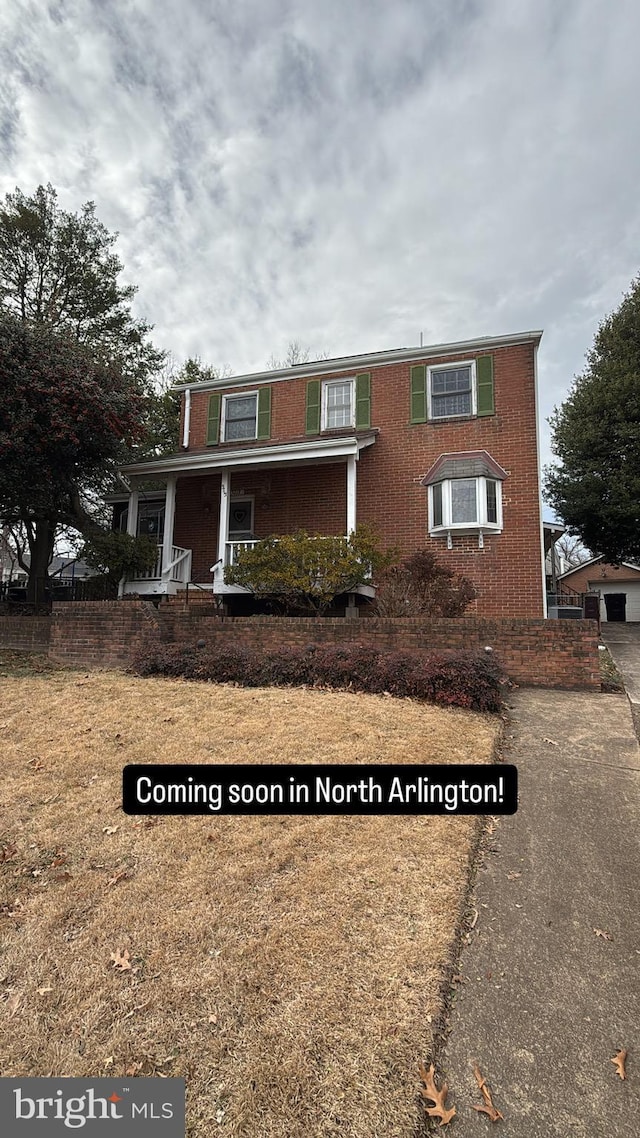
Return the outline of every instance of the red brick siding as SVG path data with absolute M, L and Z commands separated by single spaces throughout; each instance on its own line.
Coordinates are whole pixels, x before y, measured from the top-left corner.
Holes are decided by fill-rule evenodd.
M 51 621 L 49 615 L 35 616 L 0 616 L 0 647 L 17 651 L 46 652 L 49 646 Z
M 397 363 L 371 368 L 372 427 L 380 431 L 375 443 L 362 452 L 358 464 L 358 522 L 373 524 L 386 545 L 395 545 L 406 554 L 423 547 L 432 548 L 443 562 L 472 579 L 480 594 L 472 610 L 486 617 L 503 616 L 542 617 L 543 603 L 534 380 L 534 346 L 530 343 L 494 349 L 495 416 L 411 425 L 409 421 L 410 363 Z M 509 474 L 503 485 L 503 534 L 485 536 L 483 550 L 478 549 L 477 537 L 453 536 L 453 550 L 447 551 L 445 538 L 428 537 L 427 492 L 419 483 L 440 453 L 485 449 Z M 331 466 L 316 465 L 293 470 L 238 474 L 236 484 L 247 490 L 270 483 L 270 493 L 261 493 L 256 518 L 256 533 L 289 532 L 301 527 L 322 532 L 344 532 L 346 524 L 346 472 L 344 463 Z M 272 442 L 304 438 L 307 376 L 276 382 L 272 386 Z M 189 494 L 198 497 L 202 480 L 213 485 L 214 478 L 178 480 L 176 543 L 194 549 L 194 564 L 204 563 L 213 551 L 208 530 L 205 557 L 197 509 L 186 504 Z M 205 450 L 208 392 L 192 392 L 190 451 Z M 212 495 L 212 529 L 216 526 L 217 498 Z M 452 356 L 424 361 L 433 364 L 450 360 Z M 230 384 L 227 392 L 243 390 Z M 225 445 L 213 449 L 222 456 Z
M 54 659 L 77 666 L 96 667 L 126 666 L 137 649 L 161 642 L 193 644 L 202 639 L 207 643 L 224 640 L 238 644 L 269 647 L 315 643 L 355 643 L 395 649 L 467 649 L 491 647 L 509 676 L 518 683 L 541 686 L 600 690 L 597 630 L 593 622 L 578 621 L 443 619 L 349 620 L 340 619 L 254 618 L 219 619 L 208 604 L 162 606 L 158 612 L 148 603 L 133 600 L 121 602 L 89 602 L 56 604 L 53 610 L 50 654 Z

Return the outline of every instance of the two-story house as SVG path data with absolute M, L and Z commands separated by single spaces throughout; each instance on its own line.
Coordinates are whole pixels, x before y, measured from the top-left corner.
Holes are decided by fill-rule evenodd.
M 168 457 L 122 468 L 131 488 L 129 499 L 116 507 L 121 528 L 157 537 L 158 565 L 144 578 L 124 583 L 125 593 L 173 594 L 192 581 L 233 603 L 240 590 L 224 583 L 224 566 L 232 562 L 238 548 L 261 538 L 303 530 L 319 535 L 346 535 L 362 522 L 373 525 L 383 543 L 409 554 L 424 547 L 434 550 L 441 561 L 472 579 L 479 593 L 473 611 L 482 616 L 543 617 L 545 599 L 537 426 L 536 357 L 541 331 L 324 360 L 287 368 L 182 386 L 181 451 Z M 144 490 L 149 482 L 165 490 Z

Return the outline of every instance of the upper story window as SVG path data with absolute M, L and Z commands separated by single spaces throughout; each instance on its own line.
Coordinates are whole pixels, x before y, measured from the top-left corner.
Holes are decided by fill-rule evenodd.
M 351 427 L 361 431 L 371 427 L 371 373 L 359 373 L 355 377 L 326 380 L 311 379 L 306 384 L 305 431 L 307 435 L 317 434 L 322 431 L 337 430 Z
M 254 391 L 223 394 L 214 391 L 210 394 L 207 407 L 206 442 L 208 446 L 215 445 L 219 443 L 269 439 L 271 435 L 271 387 L 267 386 Z
M 444 367 L 428 367 L 429 382 L 428 387 L 428 415 L 429 419 L 457 416 L 470 416 L 476 413 L 475 365 L 471 362 L 466 364 Z
M 430 365 L 426 364 L 417 364 L 410 367 L 410 420 L 413 424 L 448 419 L 459 419 L 491 415 L 495 413 L 494 393 L 493 356 L 488 355 L 469 360 Z
M 223 396 L 222 409 L 222 438 L 225 442 L 238 440 L 255 439 L 257 434 L 257 412 L 258 396 L 256 391 L 248 394 L 229 395 Z
M 354 425 L 354 384 L 352 380 L 324 382 L 322 391 L 323 397 L 322 429 L 337 429 Z

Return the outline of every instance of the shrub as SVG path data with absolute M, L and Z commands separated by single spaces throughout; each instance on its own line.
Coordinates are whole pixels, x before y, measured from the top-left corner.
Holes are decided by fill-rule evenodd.
M 434 552 L 422 549 L 403 560 L 400 565 L 387 568 L 378 579 L 375 608 L 378 615 L 389 617 L 424 615 L 440 617 L 460 617 L 477 595 L 477 591 L 470 580 L 438 562 Z
M 176 646 L 160 647 L 142 652 L 135 659 L 129 670 L 143 676 L 158 675 L 221 683 L 229 682 L 251 687 L 305 685 L 371 693 L 383 693 L 494 713 L 500 709 L 502 676 L 494 659 L 471 652 L 434 653 L 389 651 L 361 645 L 310 645 L 304 648 L 280 648 L 269 651 L 232 645 L 214 645 L 204 649 Z
M 347 537 L 310 534 L 303 530 L 291 535 L 273 536 L 262 540 L 252 547 L 239 551 L 235 563 L 225 569 L 225 583 L 239 585 L 251 591 L 256 597 L 269 600 L 284 611 L 291 614 L 307 613 L 321 615 L 337 596 L 350 592 L 362 584 L 370 582 L 372 575 L 387 568 L 396 557 L 393 551 L 380 549 L 374 532 L 365 526 L 360 526 Z

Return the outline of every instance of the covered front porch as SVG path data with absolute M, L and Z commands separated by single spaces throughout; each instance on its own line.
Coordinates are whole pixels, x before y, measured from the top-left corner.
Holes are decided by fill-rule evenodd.
M 247 594 L 247 590 L 224 582 L 224 569 L 234 563 L 240 551 L 254 546 L 259 540 L 302 529 L 319 534 L 348 536 L 357 526 L 357 472 L 361 451 L 375 442 L 375 432 L 366 435 L 230 449 L 225 452 L 179 455 L 122 469 L 131 489 L 120 501 L 120 527 L 133 536 L 143 534 L 157 538 L 158 559 L 151 570 L 121 582 L 120 593 L 152 596 L 176 594 L 191 584 L 216 596 Z M 165 488 L 148 489 L 150 478 L 155 488 L 161 478 Z

